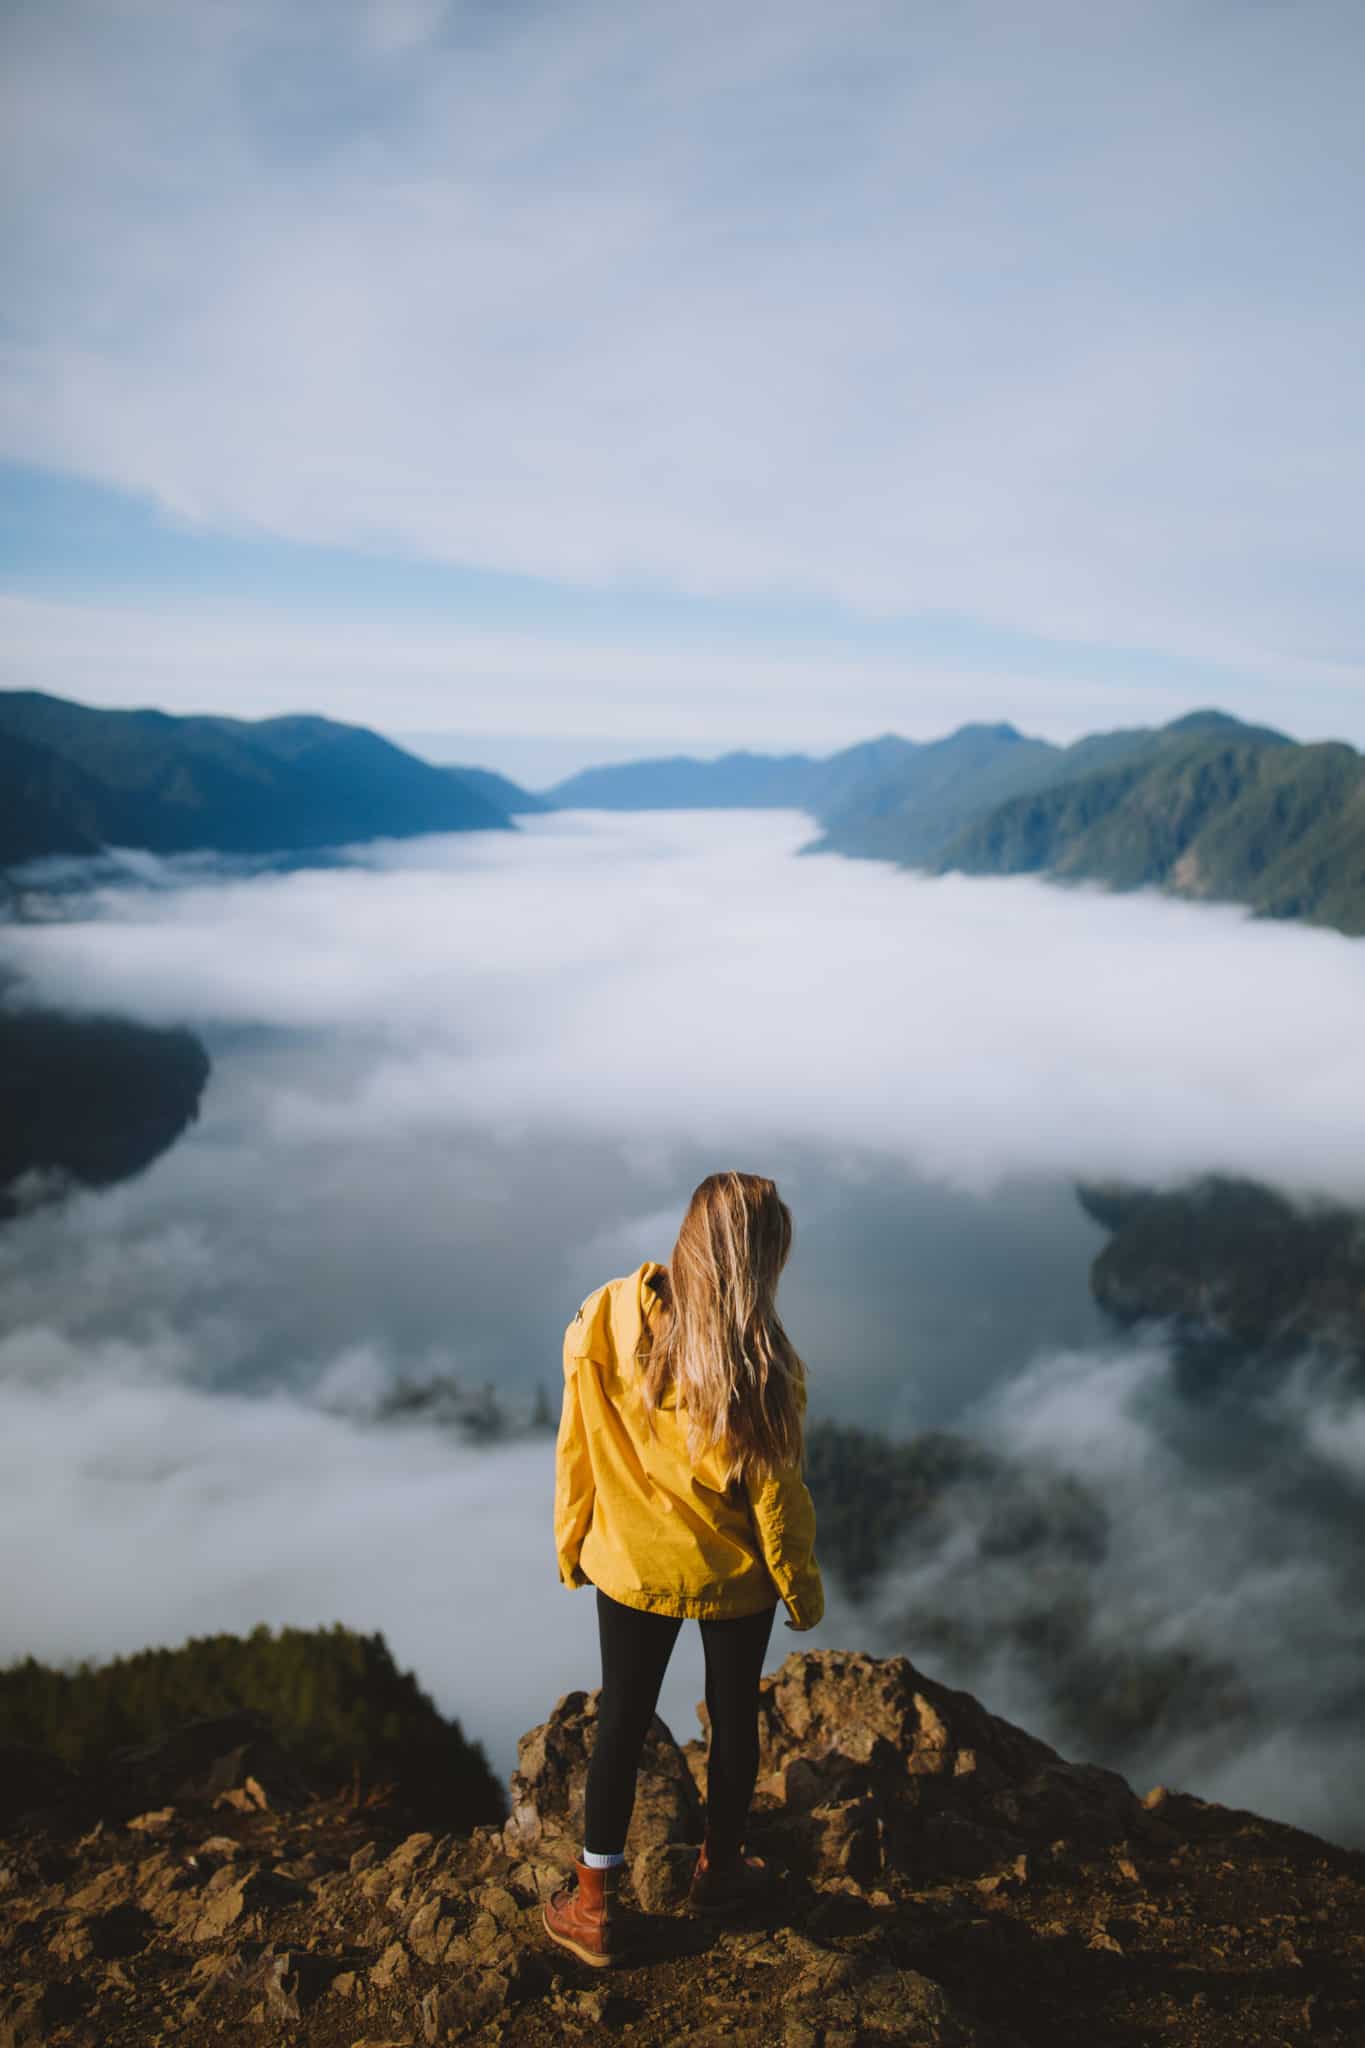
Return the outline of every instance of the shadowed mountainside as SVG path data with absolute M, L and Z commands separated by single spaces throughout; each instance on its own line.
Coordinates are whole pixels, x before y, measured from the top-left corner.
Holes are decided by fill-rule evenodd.
M 112 842 L 125 843 L 135 828 L 134 812 L 111 790 L 48 747 L 33 744 L 14 732 L 0 729 L 0 868 L 47 856 L 95 853 L 102 842 L 101 833 Z
M 41 1008 L 0 1007 L 0 1221 L 25 1206 L 16 1185 L 29 1175 L 33 1198 L 60 1193 L 69 1182 L 100 1189 L 141 1171 L 173 1143 L 196 1116 L 210 1070 L 209 1054 L 196 1036 L 184 1028 L 159 1029 L 115 1017 L 73 1015 Z
M 338 2048 L 358 2043 L 510 2042 L 548 2048 L 607 2027 L 645 2048 L 709 2048 L 721 2036 L 741 2048 L 836 2048 L 917 2042 L 944 2048 L 1079 2048 L 1160 2040 L 1202 2048 L 1263 2048 L 1301 2039 L 1348 2048 L 1365 2024 L 1365 1856 L 1289 1827 L 1158 1785 L 1141 1798 L 1117 1773 L 1072 1761 L 902 1658 L 793 1652 L 760 1689 L 760 1769 L 748 1845 L 770 1861 L 770 1893 L 734 1921 L 700 1922 L 682 1904 L 702 1822 L 707 1758 L 701 1740 L 680 1747 L 657 1717 L 647 1738 L 628 1846 L 627 1957 L 615 1971 L 593 1973 L 547 1940 L 540 1907 L 581 1845 L 583 1792 L 598 1695 L 570 1692 L 521 1740 L 507 1813 L 451 1833 L 423 1809 L 422 1793 L 322 1789 L 278 1751 L 266 1724 L 242 1715 L 183 1727 L 102 1781 L 29 1776 L 0 1846 L 0 2040 L 123 2048 L 169 2037 Z
M 475 784 L 406 753 L 368 729 L 305 715 L 250 721 L 218 716 L 177 717 L 155 710 L 98 710 L 36 691 L 0 692 L 0 779 L 7 817 L 0 829 L 0 864 L 9 865 L 51 854 L 90 854 L 109 844 L 168 854 L 202 849 L 245 854 L 297 851 L 385 837 L 481 829 L 512 829 L 506 810 Z

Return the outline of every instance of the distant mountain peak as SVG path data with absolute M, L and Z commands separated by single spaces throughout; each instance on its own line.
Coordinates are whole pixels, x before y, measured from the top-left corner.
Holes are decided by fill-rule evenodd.
M 1171 733 L 1194 733 L 1205 732 L 1262 739 L 1289 744 L 1288 735 L 1267 726 L 1253 725 L 1215 707 L 1208 707 L 1196 710 L 1168 723 L 1162 730 Z
M 911 740 L 894 731 L 889 730 L 840 751 L 847 754 L 856 752 L 869 753 L 876 751 L 893 752 L 918 750 L 922 743 Z
M 937 744 L 943 744 L 970 739 L 989 739 L 1007 742 L 1022 742 L 1026 737 L 1010 722 L 970 721 L 955 729 Z

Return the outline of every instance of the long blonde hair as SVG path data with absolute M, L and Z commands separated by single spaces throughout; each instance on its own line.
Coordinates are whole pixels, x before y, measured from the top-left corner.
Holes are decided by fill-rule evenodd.
M 689 1417 L 688 1449 L 695 1463 L 708 1447 L 721 1446 L 729 1482 L 751 1474 L 762 1477 L 799 1461 L 802 1451 L 801 1401 L 806 1371 L 778 1316 L 774 1296 L 792 1241 L 792 1215 L 771 1180 L 755 1175 L 726 1171 L 708 1176 L 694 1191 L 669 1261 L 663 1309 L 649 1342 L 641 1391 L 651 1418 L 671 1380 Z

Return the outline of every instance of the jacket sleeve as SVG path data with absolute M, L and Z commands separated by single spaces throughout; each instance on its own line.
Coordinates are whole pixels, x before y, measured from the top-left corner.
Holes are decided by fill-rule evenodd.
M 579 1325 L 572 1324 L 565 1338 L 563 1404 L 557 1440 L 554 1520 L 560 1582 L 570 1589 L 590 1583 L 579 1567 L 579 1552 L 592 1520 L 595 1488 L 579 1394 L 578 1372 L 580 1361 L 573 1339 Z
M 768 1477 L 745 1479 L 755 1526 L 767 1568 L 788 1611 L 791 1626 L 798 1631 L 809 1630 L 821 1620 L 825 1608 L 821 1573 L 814 1556 L 815 1509 L 798 1462 Z M 804 1389 L 800 1400 L 804 1421 Z

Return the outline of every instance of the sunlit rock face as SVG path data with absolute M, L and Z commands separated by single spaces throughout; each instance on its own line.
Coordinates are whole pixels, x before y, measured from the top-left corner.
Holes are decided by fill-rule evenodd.
M 859 1871 L 865 1878 L 889 1867 L 923 1877 L 932 1866 L 978 1873 L 1027 1848 L 1029 1839 L 1064 1834 L 1099 1846 L 1135 1827 L 1140 1803 L 1121 1775 L 1091 1764 L 1069 1764 L 1050 1746 L 984 1708 L 970 1693 L 941 1685 L 905 1658 L 830 1651 L 792 1655 L 763 1683 L 760 1710 L 760 1787 L 782 1807 L 798 1860 L 813 1872 Z
M 102 1189 L 141 1171 L 170 1146 L 197 1115 L 211 1060 L 199 1039 L 185 1028 L 154 1028 L 113 1017 L 69 1015 L 52 1009 L 0 1008 L 0 1219 L 10 1218 L 35 1203 L 61 1194 L 70 1184 Z

